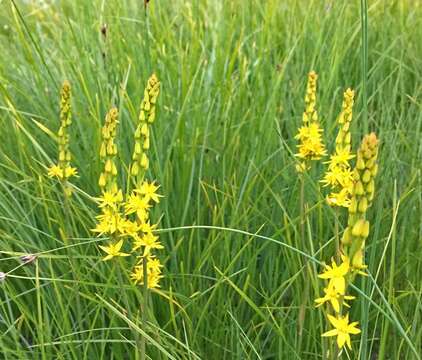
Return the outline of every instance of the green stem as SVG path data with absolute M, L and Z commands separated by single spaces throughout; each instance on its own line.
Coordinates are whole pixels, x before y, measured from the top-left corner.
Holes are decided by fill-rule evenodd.
M 143 255 L 143 293 L 141 307 L 141 321 L 144 331 L 146 331 L 147 327 L 147 313 L 146 313 L 148 305 L 148 295 L 149 297 L 148 284 L 147 263 L 148 263 L 147 256 Z M 146 340 L 144 336 L 143 335 L 141 339 L 141 343 L 140 356 L 141 360 L 146 360 Z
M 305 210 L 305 205 L 304 201 L 305 197 L 305 180 L 303 172 L 300 177 L 300 238 L 301 246 L 303 249 L 305 252 L 307 247 L 306 245 L 305 236 L 305 223 L 306 217 Z M 305 319 L 306 311 L 306 304 L 308 296 L 309 290 L 309 282 L 305 277 L 305 286 L 301 303 L 299 310 L 298 320 L 299 346 L 299 352 L 302 346 L 302 336 Z
M 339 215 L 340 213 L 338 207 L 336 207 L 335 210 L 335 242 L 336 250 L 335 254 L 336 262 L 339 263 L 341 259 L 340 254 L 340 246 L 339 227 Z
M 368 113 L 367 106 L 368 101 L 367 88 L 368 66 L 368 15 L 367 17 L 368 11 L 367 0 L 361 0 L 361 24 L 362 46 L 362 88 L 363 106 L 362 111 L 364 128 L 364 132 L 368 134 Z

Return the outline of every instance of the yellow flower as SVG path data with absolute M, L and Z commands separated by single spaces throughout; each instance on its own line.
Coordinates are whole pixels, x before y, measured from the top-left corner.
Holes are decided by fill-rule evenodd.
M 299 129 L 299 133 L 294 137 L 301 142 L 297 145 L 298 149 L 298 153 L 295 155 L 302 159 L 317 160 L 326 154 L 324 146 L 322 140 L 321 134 L 323 130 L 320 128 L 319 124 L 314 122 L 307 125 L 303 126 Z
M 51 177 L 56 177 L 60 179 L 67 179 L 73 176 L 77 176 L 77 169 L 71 166 L 66 166 L 64 173 L 63 170 L 60 166 L 56 165 L 52 165 L 49 169 L 48 172 L 48 176 Z
M 136 213 L 138 218 L 141 222 L 143 222 L 147 221 L 148 217 L 149 216 L 148 211 L 151 206 L 148 201 L 149 200 L 145 197 L 139 196 L 138 194 L 134 193 L 129 196 L 129 197 L 125 205 L 126 215 L 129 215 L 133 213 Z
M 325 265 L 325 271 L 317 277 L 324 279 L 329 279 L 331 284 L 336 290 L 339 294 L 344 295 L 345 293 L 345 289 L 346 285 L 345 276 L 349 273 L 350 269 L 350 262 L 348 258 L 344 256 L 341 257 L 343 261 L 338 267 L 334 260 L 332 262 L 332 266 Z
M 123 201 L 123 195 L 121 189 L 116 192 L 111 190 L 109 191 L 103 191 L 102 196 L 97 199 L 99 202 L 99 207 L 101 208 L 108 207 L 113 209 L 117 209 L 117 205 Z
M 318 115 L 316 109 L 316 90 L 317 74 L 313 71 L 308 74 L 308 81 L 305 102 L 305 111 L 303 114 L 303 126 L 299 128 L 298 133 L 295 138 L 299 140 L 297 157 L 303 160 L 296 168 L 298 172 L 303 172 L 309 167 L 306 163 L 307 160 L 317 160 L 326 154 L 324 145 L 322 139 L 322 133 L 323 131 L 320 127 L 318 120 Z
M 99 246 L 107 255 L 101 260 L 106 261 L 111 259 L 114 257 L 120 256 L 121 257 L 129 256 L 130 254 L 125 253 L 120 251 L 123 245 L 123 240 L 119 240 L 116 244 L 111 244 L 108 246 Z
M 140 229 L 140 225 L 135 221 L 131 221 L 126 219 L 123 224 L 122 227 L 122 234 L 135 238 L 135 239 L 138 238 L 138 233 Z
M 327 200 L 328 204 L 333 205 L 345 207 L 349 207 L 351 202 L 350 197 L 350 193 L 347 188 L 343 188 L 340 192 L 336 193 L 331 193 L 331 194 L 327 196 Z
M 161 274 L 161 269 L 163 265 L 161 265 L 160 261 L 152 256 L 147 256 L 147 285 L 149 289 L 159 287 L 159 280 L 164 277 Z M 135 266 L 133 271 L 130 276 L 134 283 L 142 285 L 144 280 L 143 263 L 143 257 L 142 257 L 139 265 Z
M 63 172 L 61 168 L 57 165 L 53 165 L 49 168 L 48 172 L 48 176 L 50 177 L 54 177 L 63 178 Z
M 343 300 L 351 300 L 356 298 L 353 296 L 344 295 L 338 292 L 336 288 L 331 280 L 328 286 L 328 287 L 324 289 L 325 296 L 324 297 L 315 299 L 316 307 L 318 307 L 322 305 L 326 302 L 330 302 L 332 306 L 336 313 L 340 313 L 340 303 L 345 306 L 348 307 L 350 306 Z
M 151 225 L 149 221 L 146 222 L 139 225 L 139 231 L 143 232 L 144 233 L 151 233 L 157 228 L 157 224 L 155 224 Z
M 339 166 L 343 165 L 347 167 L 349 167 L 349 160 L 353 159 L 356 155 L 351 154 L 349 150 L 346 148 L 339 148 L 341 149 L 336 149 L 336 152 L 330 156 L 330 161 L 326 162 L 327 163 L 328 163 L 330 168 L 338 167 Z
M 330 186 L 332 189 L 332 193 L 327 198 L 327 202 L 332 206 L 340 206 L 348 208 L 350 205 L 350 200 L 353 183 L 353 175 L 349 161 L 356 156 L 351 154 L 351 142 L 350 123 L 352 119 L 352 113 L 354 101 L 354 93 L 351 89 L 347 89 L 344 94 L 344 98 L 341 112 L 337 121 L 340 128 L 336 140 L 335 152 L 330 156 L 330 160 L 327 162 L 328 166 L 327 172 L 321 182 L 326 186 Z
M 134 191 L 142 195 L 143 195 L 148 203 L 151 199 L 152 200 L 157 203 L 159 203 L 159 197 L 163 196 L 156 193 L 159 187 L 155 185 L 155 181 L 150 183 L 148 181 L 144 181 L 139 188 Z
M 155 236 L 151 233 L 147 233 L 142 236 L 135 238 L 135 240 L 133 244 L 133 252 L 141 247 L 144 247 L 144 256 L 151 254 L 150 253 L 151 249 L 162 249 L 163 247 L 159 241 L 158 242 L 159 237 Z
M 331 315 L 327 315 L 330 322 L 335 328 L 335 329 L 325 332 L 322 336 L 324 337 L 337 336 L 337 344 L 340 349 L 346 344 L 351 350 L 351 343 L 350 334 L 359 334 L 361 331 L 357 328 L 358 322 L 353 322 L 349 324 L 349 315 L 347 314 L 343 317 L 339 315 L 337 318 Z
M 105 210 L 102 214 L 97 216 L 96 219 L 100 221 L 92 231 L 99 233 L 98 236 L 104 234 L 125 233 L 126 220 L 121 217 L 120 213 L 116 212 L 112 210 Z

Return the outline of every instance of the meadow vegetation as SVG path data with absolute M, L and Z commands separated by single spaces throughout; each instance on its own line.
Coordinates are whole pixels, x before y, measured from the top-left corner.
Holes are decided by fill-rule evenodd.
M 422 2 L 407 0 L 344 1 L 214 0 L 150 0 L 146 12 L 142 0 L 46 1 L 0 0 L 0 358 L 10 359 L 421 359 L 422 355 L 422 140 Z

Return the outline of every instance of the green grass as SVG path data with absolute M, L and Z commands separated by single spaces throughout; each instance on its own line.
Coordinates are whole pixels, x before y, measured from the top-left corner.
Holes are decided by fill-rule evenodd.
M 363 334 L 353 338 L 354 351 L 343 359 L 420 359 L 422 351 L 422 225 L 422 165 L 422 5 L 415 0 L 368 0 L 367 31 L 362 32 L 361 9 L 365 1 L 277 1 L 151 0 L 147 22 L 142 1 L 47 1 L 46 7 L 32 1 L 0 1 L 0 270 L 9 274 L 0 287 L 0 339 L 1 359 L 136 359 L 139 338 L 147 336 L 147 354 L 153 359 L 323 359 L 325 345 L 319 335 L 327 328 L 321 310 L 313 310 L 313 299 L 321 290 L 322 281 L 317 281 L 318 263 L 333 256 L 335 213 L 324 202 L 325 193 L 318 184 L 324 167 L 318 165 L 307 180 L 306 199 L 311 204 L 304 244 L 299 237 L 299 180 L 294 169 L 295 135 L 303 113 L 306 75 L 311 68 L 319 73 L 318 106 L 328 147 L 332 150 L 343 91 L 350 85 L 357 93 L 352 132 L 355 150 L 365 131 L 375 131 L 380 139 L 380 171 L 376 184 L 376 199 L 369 211 L 371 230 L 366 253 L 370 276 L 356 285 L 352 318 L 359 319 Z M 147 328 L 141 325 L 140 311 L 141 288 L 132 286 L 128 279 L 129 261 L 103 263 L 98 245 L 104 240 L 92 236 L 97 210 L 93 197 L 98 195 L 100 129 L 107 110 L 114 104 L 120 109 L 119 147 L 121 164 L 129 162 L 133 144 L 132 135 L 146 80 L 154 70 L 163 84 L 153 131 L 150 177 L 158 179 L 165 197 L 154 210 L 153 218 L 163 217 L 160 224 L 165 250 L 159 254 L 166 267 L 161 293 L 153 293 Z M 65 215 L 60 185 L 46 176 L 46 167 L 56 160 L 59 90 L 62 80 L 69 79 L 73 90 L 72 152 L 81 177 L 73 181 L 75 193 L 71 200 L 71 217 Z M 40 254 L 35 264 L 22 266 L 18 256 L 28 253 Z M 305 298 L 306 309 L 303 333 L 298 332 L 299 308 Z M 66 226 L 73 235 L 70 240 L 61 236 Z M 99 30 L 107 23 L 106 40 Z M 347 218 L 342 212 L 339 220 L 344 227 Z

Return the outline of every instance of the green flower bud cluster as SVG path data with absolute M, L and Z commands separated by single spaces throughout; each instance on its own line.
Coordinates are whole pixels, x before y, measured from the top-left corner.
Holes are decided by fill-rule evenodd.
M 365 136 L 358 151 L 357 156 L 356 165 L 353 174 L 353 183 L 351 203 L 348 209 L 348 225 L 343 235 L 342 240 L 343 251 L 351 260 L 352 267 L 356 270 L 365 268 L 363 256 L 365 241 L 369 234 L 370 226 L 369 222 L 366 218 L 367 209 L 371 206 L 374 196 L 374 182 L 378 169 L 377 161 L 378 149 L 378 140 L 375 134 L 372 133 Z
M 142 178 L 142 176 L 149 167 L 149 161 L 147 153 L 150 147 L 150 125 L 155 121 L 155 108 L 160 89 L 160 83 L 155 74 L 153 74 L 149 79 L 145 90 L 140 112 L 138 126 L 135 132 L 135 141 L 134 150 L 132 158 L 131 175 L 137 177 Z
M 305 111 L 303 114 L 303 121 L 305 124 L 311 122 L 318 122 L 318 114 L 316 108 L 316 94 L 317 82 L 318 76 L 315 71 L 311 71 L 308 76 L 308 81 L 306 93 L 305 98 Z
M 114 192 L 117 192 L 117 168 L 115 163 L 115 159 L 117 155 L 117 148 L 115 141 L 118 119 L 118 112 L 117 108 L 112 108 L 106 115 L 105 123 L 102 129 L 102 143 L 100 149 L 100 157 L 104 164 L 104 170 L 101 174 L 99 180 L 99 185 L 102 191 L 106 190 Z
M 66 178 L 66 173 L 65 169 L 70 165 L 71 158 L 71 154 L 69 148 L 69 135 L 67 129 L 72 124 L 71 117 L 71 105 L 70 101 L 71 91 L 70 85 L 68 81 L 64 81 L 61 91 L 60 108 L 60 119 L 61 125 L 58 132 L 59 142 L 59 167 L 63 170 L 64 174 L 64 178 Z
M 336 138 L 336 148 L 338 152 L 345 150 L 350 153 L 351 149 L 351 141 L 350 124 L 352 120 L 352 116 L 354 101 L 354 97 L 355 93 L 352 89 L 348 88 L 344 93 L 344 99 L 342 105 L 342 110 L 338 118 L 338 123 L 341 127 Z

